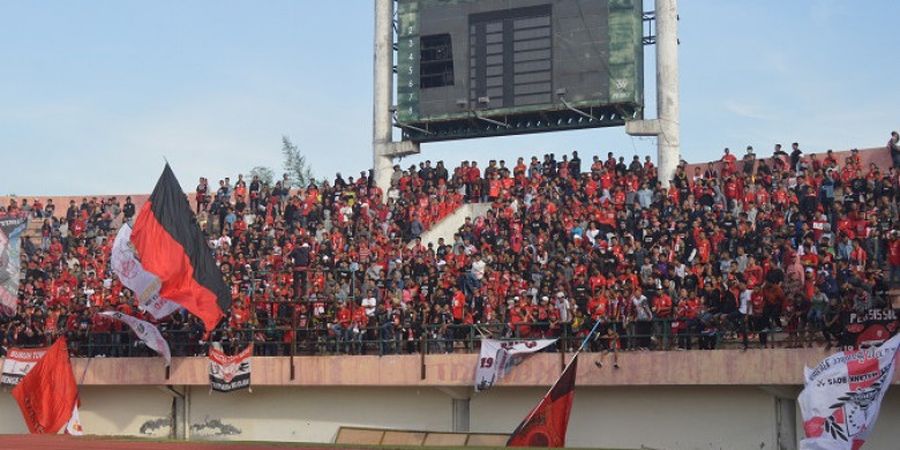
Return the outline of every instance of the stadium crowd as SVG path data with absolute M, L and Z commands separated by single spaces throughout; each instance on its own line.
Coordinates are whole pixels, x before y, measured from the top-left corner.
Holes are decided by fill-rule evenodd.
M 889 308 L 886 291 L 900 286 L 899 137 L 894 133 L 889 144 L 894 167 L 863 166 L 856 150 L 848 156 L 805 154 L 795 142 L 789 152 L 777 145 L 770 158 L 757 158 L 750 146 L 740 159 L 726 148 L 720 162 L 697 166 L 680 165 L 669 188 L 663 188 L 650 157 L 594 156 L 583 162 L 578 154 L 520 158 L 513 164 L 492 160 L 485 168 L 466 160 L 453 169 L 427 161 L 403 170 L 396 165 L 386 194 L 376 187 L 369 173 L 296 187 L 286 177 L 270 185 L 256 177 L 218 180 L 218 187 L 201 178 L 191 201 L 234 300 L 230 312 L 209 338 L 232 351 L 252 341 L 258 355 L 322 352 L 382 353 L 453 350 L 470 349 L 474 337 L 564 337 L 560 347 L 571 348 L 599 321 L 593 350 L 631 350 L 734 346 L 853 345 L 851 315 Z M 113 309 L 157 323 L 137 308 L 132 293 L 121 285 L 108 266 L 117 226 L 138 214 L 130 197 L 121 202 L 114 197 L 73 201 L 63 211 L 50 202 L 11 201 L 2 211 L 44 221 L 37 239 L 24 239 L 18 311 L 0 317 L 2 347 L 47 345 L 54 336 L 66 335 L 76 355 L 123 356 L 147 354 L 120 323 L 96 312 Z M 205 353 L 203 326 L 195 317 L 182 311 L 158 322 L 177 356 Z M 466 202 L 490 202 L 487 215 L 467 220 L 450 242 L 423 245 L 420 235 Z

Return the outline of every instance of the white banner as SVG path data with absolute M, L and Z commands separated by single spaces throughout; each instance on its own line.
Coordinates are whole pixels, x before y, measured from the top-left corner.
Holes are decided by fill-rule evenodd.
M 158 295 L 162 284 L 156 275 L 143 269 L 142 265 L 136 256 L 133 247 L 130 242 L 131 228 L 128 224 L 123 224 L 116 236 L 112 250 L 111 261 L 113 271 L 119 278 L 122 284 L 134 292 L 140 309 L 149 313 L 156 319 L 160 319 L 169 315 L 181 308 L 178 303 L 162 298 Z
M 798 398 L 804 423 L 805 438 L 800 443 L 800 450 L 858 450 L 874 427 L 882 400 L 893 379 L 896 358 L 900 337 L 899 333 L 879 346 L 855 351 L 835 353 L 825 359 L 814 369 L 805 368 L 805 387 Z
M 42 347 L 40 348 L 10 348 L 3 362 L 2 371 L 2 375 L 0 375 L 0 384 L 8 386 L 16 386 L 21 380 L 37 363 L 44 355 L 47 351 L 49 347 Z
M 167 367 L 171 362 L 171 355 L 169 346 L 157 328 L 152 324 L 134 317 L 126 315 L 117 311 L 105 311 L 100 314 L 114 318 L 128 325 L 135 333 L 139 339 L 165 359 Z
M 506 341 L 502 341 L 491 339 L 482 339 L 480 356 L 476 366 L 475 379 L 475 392 L 487 390 L 511 371 L 512 367 L 519 364 L 525 355 L 539 351 L 556 342 L 558 339 L 549 339 Z

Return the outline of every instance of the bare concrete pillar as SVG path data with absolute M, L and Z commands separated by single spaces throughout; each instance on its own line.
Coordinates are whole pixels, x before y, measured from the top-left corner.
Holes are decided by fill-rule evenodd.
M 393 163 L 390 155 L 392 138 L 392 117 L 391 113 L 393 84 L 393 26 L 393 18 L 394 0 L 375 0 L 374 62 L 373 93 L 373 165 L 375 182 L 385 193 L 389 187 Z
M 678 51 L 678 23 L 677 0 L 656 0 L 655 6 L 656 26 L 656 62 L 658 135 L 658 162 L 659 178 L 667 188 L 681 159 L 680 148 L 679 76 Z

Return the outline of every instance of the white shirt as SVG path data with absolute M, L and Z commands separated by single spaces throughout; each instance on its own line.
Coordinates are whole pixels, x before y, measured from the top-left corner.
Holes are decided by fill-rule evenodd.
M 486 263 L 483 260 L 472 262 L 472 272 L 477 280 L 481 280 L 484 276 L 486 265 Z
M 744 315 L 748 315 L 752 312 L 751 305 L 752 290 L 746 289 L 740 293 L 739 301 L 740 300 L 739 312 Z
M 362 299 L 361 305 L 365 310 L 367 316 L 373 316 L 376 309 L 376 299 L 373 297 L 367 297 Z

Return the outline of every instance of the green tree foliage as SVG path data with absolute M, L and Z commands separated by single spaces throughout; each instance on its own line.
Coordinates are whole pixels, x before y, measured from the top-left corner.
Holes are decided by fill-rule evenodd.
M 251 180 L 254 176 L 258 176 L 261 184 L 272 186 L 274 182 L 275 173 L 271 168 L 262 166 L 254 166 L 249 172 Z
M 284 169 L 293 187 L 302 186 L 304 187 L 314 180 L 313 174 L 311 169 L 307 163 L 306 158 L 300 151 L 298 147 L 286 136 L 282 136 L 282 151 L 284 159 Z

